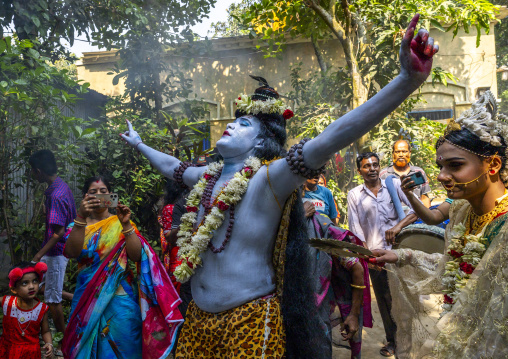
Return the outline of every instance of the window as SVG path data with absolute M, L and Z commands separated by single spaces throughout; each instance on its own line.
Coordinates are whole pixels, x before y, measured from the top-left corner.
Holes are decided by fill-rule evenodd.
M 481 87 L 476 89 L 476 97 L 477 101 L 487 90 L 490 90 L 490 87 Z
M 453 118 L 453 110 L 451 109 L 443 109 L 441 110 L 437 110 L 417 111 L 413 111 L 408 113 L 408 117 L 410 117 L 418 120 L 424 117 L 424 118 L 436 121 L 439 120 L 444 120 L 448 119 Z

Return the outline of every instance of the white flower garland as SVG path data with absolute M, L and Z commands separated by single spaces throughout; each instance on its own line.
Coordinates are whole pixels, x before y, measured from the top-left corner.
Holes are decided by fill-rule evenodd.
M 243 94 L 242 93 L 236 101 L 237 108 L 249 114 L 256 115 L 259 113 L 272 114 L 281 114 L 285 111 L 286 107 L 282 100 L 276 99 L 271 99 L 263 101 L 253 101 L 250 95 Z
M 445 272 L 442 279 L 442 285 L 446 288 L 443 292 L 445 293 L 445 300 L 442 306 L 443 310 L 441 317 L 453 309 L 452 308 L 461 291 L 466 285 L 473 271 L 480 262 L 486 249 L 487 238 L 483 237 L 484 231 L 486 227 L 477 235 L 465 235 L 466 229 L 465 225 L 461 223 L 453 227 L 452 232 L 452 237 L 446 253 L 453 259 L 445 263 Z
M 182 283 L 186 282 L 194 273 L 194 268 L 202 263 L 200 254 L 207 250 L 209 243 L 213 236 L 213 232 L 219 228 L 224 222 L 225 216 L 224 212 L 232 205 L 236 205 L 242 198 L 246 191 L 250 180 L 262 165 L 261 161 L 257 158 L 253 157 L 249 157 L 245 162 L 242 170 L 235 173 L 233 177 L 220 193 L 216 200 L 218 205 L 214 206 L 211 210 L 209 214 L 205 216 L 203 223 L 194 231 L 197 220 L 197 212 L 202 197 L 208 181 L 219 173 L 224 166 L 223 162 L 219 162 L 210 164 L 205 172 L 188 196 L 186 203 L 188 212 L 182 216 L 180 228 L 177 243 L 179 247 L 178 255 L 182 262 L 175 270 L 174 274 L 177 280 Z

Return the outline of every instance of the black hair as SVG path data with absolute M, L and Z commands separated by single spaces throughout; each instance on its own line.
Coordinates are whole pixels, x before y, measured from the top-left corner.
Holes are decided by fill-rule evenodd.
M 55 157 L 52 151 L 45 149 L 34 152 L 30 157 L 28 161 L 31 167 L 35 169 L 38 169 L 45 174 L 49 176 L 55 175 L 58 169 L 56 162 Z
M 97 175 L 86 179 L 82 188 L 82 193 L 83 197 L 86 195 L 90 187 L 90 185 L 94 182 L 99 182 L 99 181 L 103 182 L 106 186 L 109 192 L 112 192 L 112 188 L 108 178 L 102 175 Z
M 263 145 L 255 148 L 253 155 L 264 160 L 271 160 L 277 157 L 282 157 L 286 154 L 284 148 L 286 144 L 287 137 L 285 120 L 282 115 L 276 114 L 269 114 L 259 113 L 254 116 L 260 121 L 260 132 L 257 137 L 263 140 Z M 235 113 L 235 117 L 238 118 L 247 115 L 245 112 L 238 110 Z
M 307 227 L 307 223 L 304 214 L 303 202 L 299 194 L 291 210 L 286 250 L 282 304 L 283 321 L 286 334 L 286 359 L 299 359 L 320 358 L 319 337 L 324 334 L 319 322 L 315 297 L 312 284 L 316 279 L 311 272 Z
M 373 157 L 375 157 L 378 161 L 379 163 L 379 157 L 376 153 L 372 152 L 366 152 L 358 154 L 356 161 L 357 169 L 359 170 L 361 166 L 361 163 L 363 159 L 367 159 Z
M 502 146 L 494 146 L 487 142 L 483 141 L 476 135 L 465 128 L 461 128 L 463 129 L 456 131 L 452 131 L 443 137 L 446 139 L 446 140 L 460 147 L 462 147 L 476 154 L 480 157 L 487 157 L 496 155 L 496 154 L 500 156 L 502 160 L 504 168 L 506 161 L 505 152 L 507 147 L 505 141 L 501 138 Z M 437 141 L 436 146 L 436 151 L 443 142 L 444 141 Z
M 500 157 L 502 164 L 502 169 L 504 169 L 507 163 L 506 150 L 507 148 L 505 140 L 501 137 L 501 146 L 496 147 L 487 142 L 483 141 L 476 135 L 465 128 L 460 129 L 462 130 L 452 131 L 445 135 L 444 139 L 457 146 L 473 153 L 481 160 L 483 160 L 487 157 L 496 155 Z M 435 146 L 436 150 L 444 143 L 443 137 L 437 141 Z M 505 186 L 508 185 L 507 181 L 503 181 Z
M 181 197 L 184 192 L 184 189 L 173 180 L 168 178 L 166 182 L 165 189 L 164 205 L 173 204 Z
M 392 145 L 392 152 L 396 151 L 395 150 L 395 145 L 400 142 L 406 142 L 407 146 L 408 146 L 408 150 L 411 151 L 411 145 L 409 141 L 405 139 L 399 139 L 395 141 Z
M 285 152 L 284 148 L 286 144 L 287 137 L 286 128 L 286 121 L 282 114 L 272 113 L 259 113 L 254 115 L 260 122 L 260 132 L 257 138 L 263 139 L 263 145 L 254 149 L 254 156 L 266 160 L 271 160 L 277 157 L 281 157 L 285 156 Z M 249 76 L 260 83 L 261 87 L 257 88 L 251 97 L 253 101 L 263 101 L 275 99 L 276 101 L 280 97 L 278 93 L 273 87 L 269 86 L 266 80 L 262 77 L 249 75 Z M 235 115 L 236 119 L 242 116 L 249 115 L 244 111 L 236 110 Z

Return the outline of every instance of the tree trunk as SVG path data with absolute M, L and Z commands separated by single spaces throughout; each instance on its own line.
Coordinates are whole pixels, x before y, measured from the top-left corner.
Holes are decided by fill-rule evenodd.
M 350 66 L 350 71 L 352 91 L 351 108 L 352 110 L 360 106 L 368 100 L 368 96 L 370 84 L 370 78 L 361 75 L 357 60 L 351 50 L 349 53 L 345 52 L 346 60 Z M 358 141 L 358 148 L 360 153 L 363 152 L 371 151 L 371 146 L 368 144 L 370 137 L 368 133 L 361 137 Z
M 8 181 L 10 157 L 8 153 L 8 148 L 6 131 L 7 127 L 7 119 L 4 114 L 1 119 L 1 123 L 2 135 L 0 145 L 1 156 L 0 161 L 0 182 L 2 198 L 2 214 L 4 218 L 5 228 L 8 240 L 10 256 L 11 256 L 11 263 L 15 263 L 15 258 L 14 245 L 12 236 L 12 232 L 10 224 L 10 218 L 9 185 Z
M 322 54 L 322 52 L 317 40 L 314 35 L 311 35 L 311 40 L 316 57 L 321 70 L 322 75 L 324 75 L 327 71 L 328 67 L 326 62 Z

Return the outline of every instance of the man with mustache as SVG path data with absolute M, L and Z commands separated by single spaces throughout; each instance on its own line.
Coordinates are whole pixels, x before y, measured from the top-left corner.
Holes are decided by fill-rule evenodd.
M 401 139 L 395 142 L 392 147 L 392 156 L 393 164 L 380 171 L 380 179 L 385 179 L 390 175 L 394 175 L 400 178 L 409 175 L 419 172 L 423 175 L 425 182 L 424 184 L 416 186 L 413 192 L 421 201 L 426 207 L 430 207 L 431 204 L 430 199 L 427 194 L 431 191 L 427 177 L 423 169 L 417 166 L 410 165 L 411 149 L 408 141 Z

